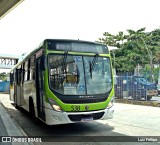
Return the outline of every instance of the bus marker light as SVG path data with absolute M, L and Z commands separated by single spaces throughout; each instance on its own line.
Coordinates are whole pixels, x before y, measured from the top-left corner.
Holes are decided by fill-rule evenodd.
M 113 106 L 114 102 L 114 96 L 109 103 L 107 107 L 107 108 L 111 108 Z
M 52 105 L 52 108 L 53 106 L 54 110 L 58 111 L 62 111 L 61 110 L 60 106 L 56 105 Z

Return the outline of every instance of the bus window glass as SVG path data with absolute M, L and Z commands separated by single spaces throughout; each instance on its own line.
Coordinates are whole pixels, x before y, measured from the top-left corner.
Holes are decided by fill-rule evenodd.
M 103 94 L 110 91 L 112 87 L 111 67 L 109 58 L 103 57 L 98 57 L 97 60 L 94 65 L 94 69 L 92 66 L 92 71 L 90 65 L 95 58 L 95 56 L 88 56 L 90 57 L 84 56 L 80 56 L 66 55 L 68 56 L 62 55 L 49 55 L 48 59 L 49 67 L 49 74 L 50 86 L 53 90 L 58 92 L 62 94 L 79 95 L 80 95 Z
M 110 62 L 109 58 L 102 57 L 98 57 L 97 61 L 94 62 L 94 65 L 93 63 L 94 57 L 84 57 L 85 73 L 86 71 L 85 75 L 87 88 L 87 94 L 97 94 L 101 93 L 102 94 L 107 92 L 112 88 L 112 84 L 111 71 Z
M 27 76 L 27 80 L 30 80 L 30 71 L 31 73 L 30 69 L 31 71 L 30 62 L 30 58 L 28 61 L 28 69 Z
M 21 65 L 20 65 L 17 70 L 17 85 L 21 86 L 19 85 L 21 85 L 22 77 L 22 72 Z
M 64 56 L 65 55 L 49 55 L 49 60 L 48 58 L 49 66 L 49 72 L 50 84 L 51 88 L 60 93 L 63 94 L 77 95 L 81 95 L 85 94 L 85 88 L 84 73 L 82 57 L 80 56 L 72 56 L 68 55 L 66 60 Z
M 35 76 L 34 77 L 35 72 L 33 71 L 35 71 L 34 64 L 35 66 L 34 61 L 34 55 L 30 60 L 30 80 L 34 80 Z
M 28 81 L 27 80 L 28 74 L 27 76 L 28 72 L 28 61 L 26 61 L 25 64 L 25 72 L 24 81 Z

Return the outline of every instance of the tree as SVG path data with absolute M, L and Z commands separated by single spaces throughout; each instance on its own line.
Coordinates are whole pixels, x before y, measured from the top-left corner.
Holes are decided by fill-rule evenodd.
M 113 60 L 115 61 L 115 66 L 117 71 L 134 71 L 134 68 L 139 64 L 143 66 L 144 66 L 150 62 L 151 65 L 151 61 L 155 62 L 156 63 L 160 61 L 159 57 L 160 55 L 160 51 L 159 47 L 160 43 L 160 29 L 157 29 L 151 32 L 145 32 L 145 28 L 142 28 L 136 31 L 129 29 L 127 31 L 127 35 L 126 35 L 122 32 L 118 32 L 118 34 L 117 35 L 113 35 L 107 32 L 104 33 L 104 38 L 99 38 L 99 40 L 100 42 L 109 46 L 114 46 L 118 48 L 117 50 L 110 50 L 112 59 Z
M 123 44 L 123 43 L 127 36 L 125 35 L 124 34 L 121 30 L 120 33 L 119 31 L 117 35 L 113 35 L 108 32 L 105 32 L 103 35 L 106 37 L 104 38 L 99 38 L 99 40 L 100 42 L 109 46 L 113 46 L 119 48 L 121 48 Z
M 7 80 L 7 78 L 6 74 L 7 76 L 6 72 L 2 72 L 1 74 L 0 72 L 0 80 L 5 81 Z

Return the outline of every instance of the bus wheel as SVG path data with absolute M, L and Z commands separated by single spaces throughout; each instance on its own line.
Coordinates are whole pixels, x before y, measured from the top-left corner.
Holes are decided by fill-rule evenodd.
M 15 108 L 18 110 L 21 108 L 16 104 L 15 103 Z
M 147 96 L 147 101 L 150 101 L 152 98 L 152 96 Z
M 37 120 L 36 119 L 34 106 L 33 101 L 30 97 L 29 102 L 29 112 L 33 121 Z
M 141 97 L 139 93 L 135 93 L 133 96 L 133 99 L 136 100 L 141 100 Z

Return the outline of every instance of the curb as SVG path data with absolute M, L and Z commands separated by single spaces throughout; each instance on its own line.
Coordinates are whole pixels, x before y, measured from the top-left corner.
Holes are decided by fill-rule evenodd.
M 14 136 L 12 137 L 16 136 L 23 137 L 27 137 L 27 135 L 23 130 L 18 124 L 9 114 L 7 110 L 6 110 L 4 105 L 0 102 L 0 106 L 3 112 L 4 113 L 0 114 L 5 127 L 7 131 L 9 136 Z M 23 143 L 25 142 L 20 142 L 21 144 L 26 145 L 35 145 L 31 142 L 27 142 Z M 19 142 L 12 142 L 12 145 L 15 145 Z
M 147 101 L 149 102 L 145 101 L 139 101 L 135 100 L 121 99 L 115 99 L 115 102 L 118 103 L 122 103 L 129 104 L 138 105 L 151 106 L 156 107 L 160 107 L 160 102 L 151 102 Z

